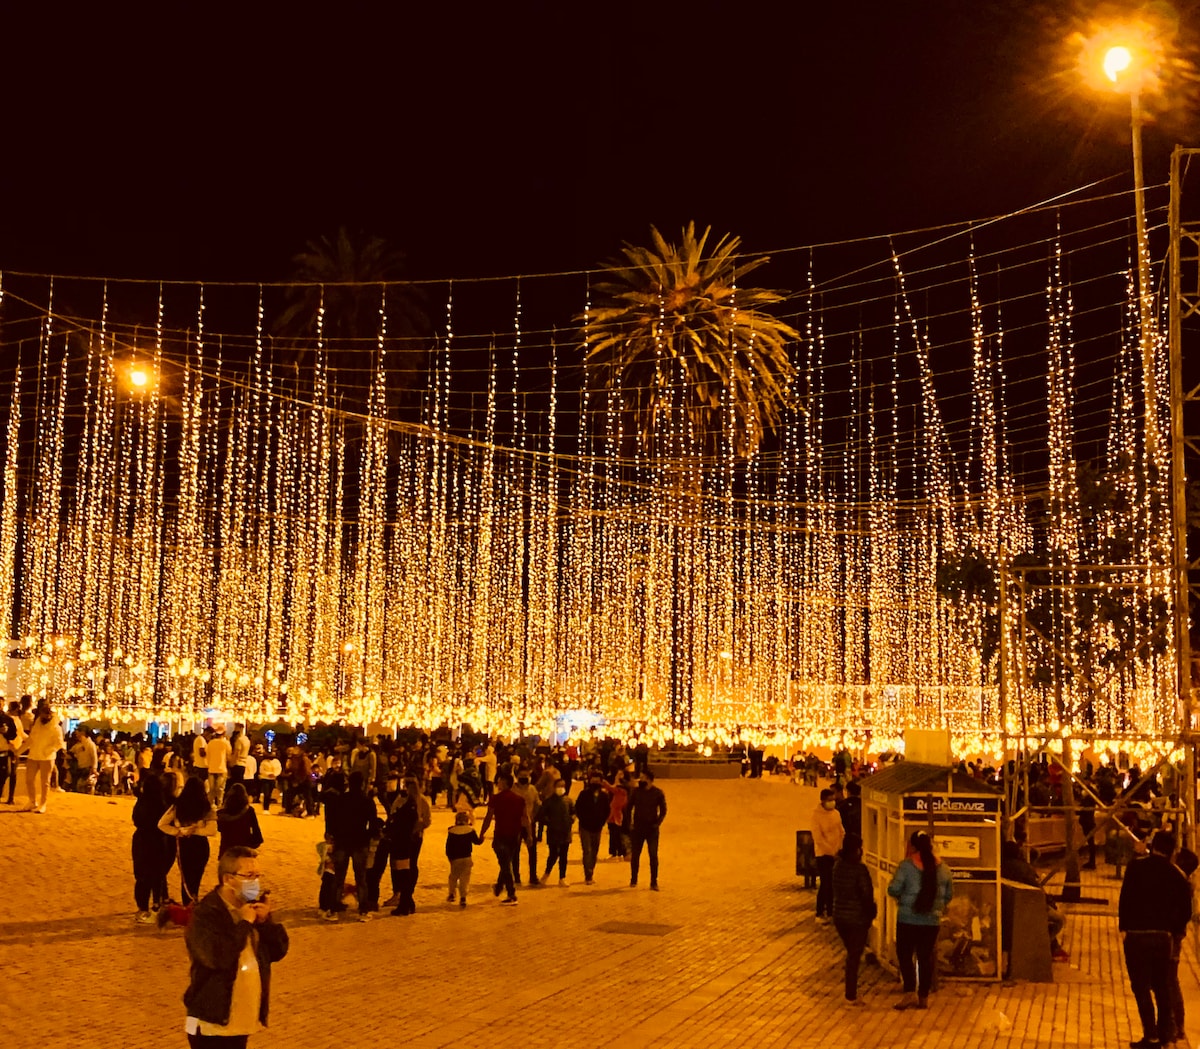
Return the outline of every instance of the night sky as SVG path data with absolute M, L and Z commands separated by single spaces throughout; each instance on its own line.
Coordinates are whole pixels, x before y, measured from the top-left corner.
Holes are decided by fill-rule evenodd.
M 285 278 L 293 251 L 339 225 L 382 235 L 407 253 L 409 277 L 443 279 L 594 267 L 627 240 L 644 242 L 649 223 L 673 233 L 688 220 L 740 235 L 750 250 L 769 250 L 967 219 L 1011 210 L 1110 175 L 1121 189 L 1130 181 L 1127 102 L 1091 94 L 1076 83 L 1064 55 L 1064 39 L 1094 6 L 975 0 L 881 3 L 609 0 L 603 3 L 158 4 L 135 13 L 124 5 L 5 4 L 0 61 L 5 133 L 0 173 L 0 268 L 43 272 L 214 280 Z M 1169 148 L 1187 125 L 1171 116 L 1146 129 L 1147 182 L 1164 183 Z

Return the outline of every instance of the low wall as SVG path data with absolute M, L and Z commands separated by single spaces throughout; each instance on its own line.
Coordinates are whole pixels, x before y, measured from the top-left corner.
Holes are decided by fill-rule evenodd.
M 740 762 L 715 762 L 703 761 L 657 762 L 651 761 L 650 766 L 656 779 L 724 779 L 739 778 L 741 771 Z

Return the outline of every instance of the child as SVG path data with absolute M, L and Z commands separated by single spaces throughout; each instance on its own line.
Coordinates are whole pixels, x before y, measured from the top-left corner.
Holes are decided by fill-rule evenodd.
M 470 815 L 466 812 L 460 811 L 456 813 L 454 825 L 449 828 L 446 845 L 446 855 L 450 861 L 449 892 L 447 902 L 454 903 L 457 886 L 460 907 L 466 908 L 467 903 L 467 895 L 473 863 L 472 854 L 474 845 L 483 845 L 482 839 L 470 825 Z

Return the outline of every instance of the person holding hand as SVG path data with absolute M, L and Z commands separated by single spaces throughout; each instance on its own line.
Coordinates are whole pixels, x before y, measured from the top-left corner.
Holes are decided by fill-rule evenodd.
M 248 1037 L 266 1026 L 268 1017 L 271 965 L 288 954 L 289 938 L 283 925 L 273 920 L 269 893 L 263 890 L 261 871 L 256 850 L 234 845 L 221 856 L 218 866 L 218 886 L 205 896 L 196 907 L 185 938 L 191 966 L 189 985 L 184 995 L 187 1016 L 185 1028 L 192 1049 L 221 1046 L 225 1049 L 246 1049 Z

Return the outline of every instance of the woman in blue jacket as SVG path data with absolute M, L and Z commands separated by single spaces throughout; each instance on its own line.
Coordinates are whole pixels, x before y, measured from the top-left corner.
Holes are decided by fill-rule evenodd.
M 907 843 L 905 859 L 898 865 L 887 893 L 898 901 L 896 948 L 905 993 L 895 1009 L 926 1008 L 933 972 L 935 947 L 942 915 L 953 894 L 952 878 L 949 869 L 934 856 L 929 834 L 914 832 Z

